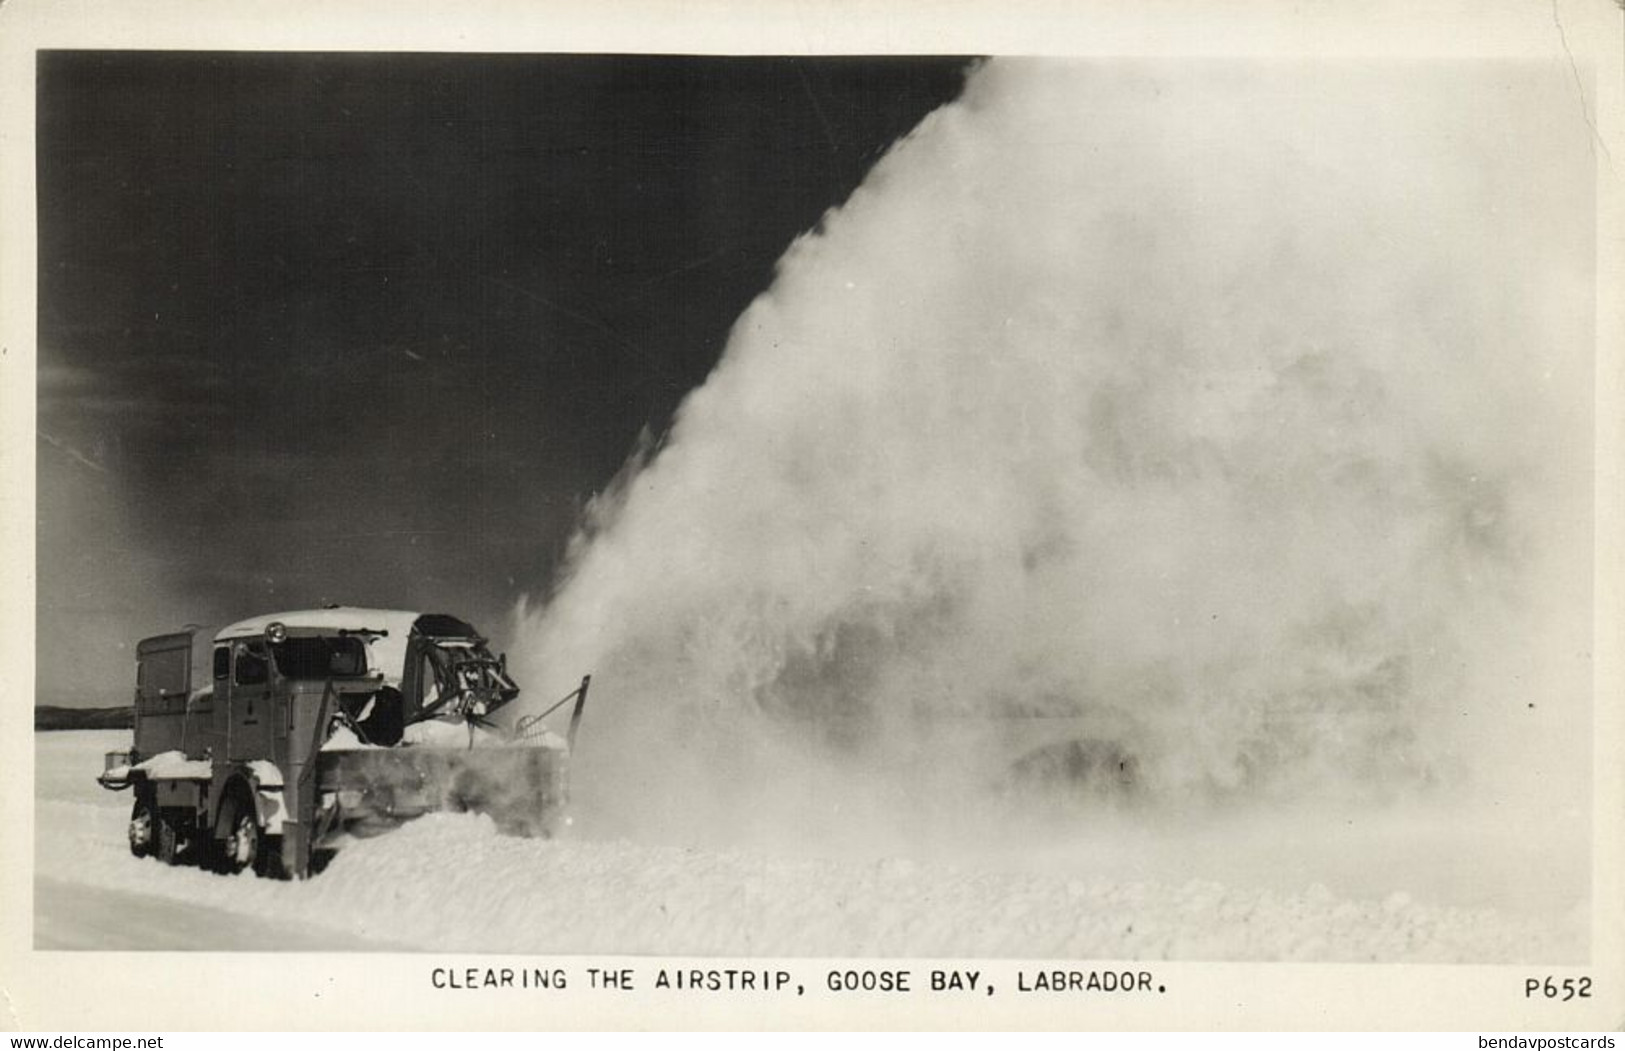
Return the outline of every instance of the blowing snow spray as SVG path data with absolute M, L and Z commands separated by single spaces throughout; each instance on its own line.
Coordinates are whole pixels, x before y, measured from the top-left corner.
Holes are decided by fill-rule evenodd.
M 974 70 L 962 95 L 893 147 L 849 200 L 785 252 L 772 285 L 741 317 L 712 376 L 688 397 L 658 454 L 638 456 L 591 509 L 551 601 L 519 612 L 527 661 L 595 670 L 599 722 L 578 766 L 580 803 L 609 827 L 817 836 L 863 824 L 890 838 L 948 832 L 1044 798 L 1069 807 L 1188 807 L 1321 795 L 1402 799 L 1459 788 L 1503 802 L 1539 778 L 1549 799 L 1583 782 L 1589 705 L 1589 209 L 1553 206 L 1552 185 L 1589 201 L 1584 131 L 1542 121 L 1568 84 L 1524 68 L 1434 72 L 1360 67 L 994 61 Z

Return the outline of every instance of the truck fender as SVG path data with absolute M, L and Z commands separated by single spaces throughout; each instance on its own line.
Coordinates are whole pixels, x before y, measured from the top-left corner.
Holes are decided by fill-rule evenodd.
M 283 823 L 286 815 L 286 808 L 283 801 L 283 789 L 278 788 L 259 788 L 254 795 L 258 818 L 267 835 L 275 836 L 281 835 Z
M 284 779 L 281 770 L 270 760 L 260 759 L 249 764 L 249 775 L 254 789 L 253 794 L 258 820 L 267 835 L 280 835 L 286 814 L 283 796 Z
M 283 801 L 283 780 L 280 770 L 269 760 L 257 760 L 247 765 L 237 767 L 226 777 L 218 780 L 216 790 L 210 793 L 209 815 L 211 828 L 219 835 L 218 822 L 223 801 L 233 792 L 240 792 L 253 801 L 258 822 L 268 835 L 280 835 L 286 811 Z

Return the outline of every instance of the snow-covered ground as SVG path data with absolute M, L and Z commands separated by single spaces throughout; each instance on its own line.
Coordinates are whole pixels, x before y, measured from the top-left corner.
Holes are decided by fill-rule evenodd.
M 504 837 L 479 815 L 431 815 L 383 835 L 346 842 L 325 872 L 302 884 L 219 876 L 131 858 L 123 837 L 129 797 L 96 787 L 101 752 L 127 743 L 126 732 L 57 732 L 36 735 L 35 945 L 40 948 L 385 949 L 703 955 L 993 957 L 1109 959 L 1568 962 L 1585 958 L 1587 911 L 1582 843 L 1545 843 L 1471 824 L 1304 815 L 1176 826 L 1139 832 L 1126 817 L 1082 840 L 1050 835 L 1043 849 L 1005 845 L 976 854 L 896 856 L 593 839 L 581 826 L 571 839 L 548 841 Z

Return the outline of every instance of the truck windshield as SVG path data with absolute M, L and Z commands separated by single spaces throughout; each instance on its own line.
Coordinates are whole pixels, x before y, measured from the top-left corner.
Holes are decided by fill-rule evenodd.
M 272 647 L 277 668 L 284 677 L 295 679 L 320 679 L 361 676 L 367 673 L 366 648 L 359 636 L 336 637 L 311 636 L 307 637 L 290 637 Z

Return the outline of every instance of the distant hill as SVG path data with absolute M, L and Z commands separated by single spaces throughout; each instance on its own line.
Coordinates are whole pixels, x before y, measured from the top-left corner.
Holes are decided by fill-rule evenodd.
M 80 708 L 38 704 L 35 708 L 34 727 L 36 731 L 107 729 L 128 729 L 133 727 L 133 708 L 128 706 L 93 708 Z

